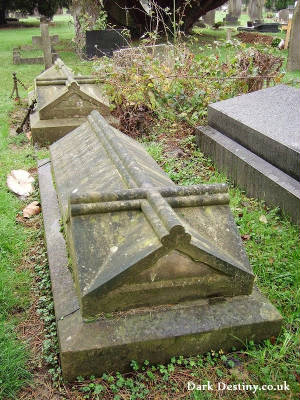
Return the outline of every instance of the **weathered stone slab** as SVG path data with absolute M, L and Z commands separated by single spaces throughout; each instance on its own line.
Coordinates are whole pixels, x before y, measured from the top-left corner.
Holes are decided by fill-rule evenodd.
M 212 11 L 208 11 L 203 17 L 203 19 L 204 23 L 210 26 L 213 26 L 215 22 L 215 10 L 210 10 Z
M 76 309 L 76 303 L 69 297 L 75 297 L 72 283 L 64 278 L 65 295 L 60 288 L 60 275 L 71 274 L 59 257 L 57 261 L 53 258 L 50 267 L 53 271 L 55 308 L 59 310 L 58 326 L 63 374 L 66 379 L 73 379 L 79 375 L 101 374 L 108 370 L 127 371 L 131 360 L 161 362 L 175 355 L 190 355 L 221 348 L 225 350 L 249 340 L 259 341 L 279 333 L 281 318 L 276 309 L 253 288 L 253 274 L 229 209 L 227 187 L 222 184 L 179 187 L 173 184 L 140 144 L 108 125 L 95 110 L 85 123 L 50 147 L 52 169 L 66 235 L 80 311 Z M 52 249 L 57 236 L 51 233 L 59 218 L 55 202 L 54 190 L 49 164 L 44 163 L 39 169 L 41 196 L 47 241 L 52 241 Z M 65 301 L 66 305 L 65 316 L 61 310 Z M 104 315 L 108 312 L 112 313 L 108 320 Z
M 84 318 L 92 318 L 102 312 L 118 311 L 143 306 L 178 302 L 188 298 L 249 294 L 252 289 L 253 275 L 229 209 L 227 189 L 224 185 L 202 186 L 177 188 L 139 144 L 111 127 L 96 113 L 91 113 L 87 123 L 50 147 L 51 156 L 58 195 L 65 221 L 72 255 L 75 281 L 80 300 L 81 311 Z
M 112 123 L 117 125 L 116 119 L 111 116 L 108 99 L 104 95 L 96 79 L 85 76 L 79 76 L 75 77 L 72 71 L 59 59 L 56 59 L 55 65 L 45 71 L 35 79 L 35 89 L 34 94 L 30 94 L 30 97 L 37 97 L 37 109 L 31 114 L 30 119 L 33 141 L 42 144 L 49 144 L 60 138 L 83 123 L 91 111 L 96 109 Z
M 300 179 L 300 115 L 299 111 L 300 107 L 300 90 L 283 85 L 279 85 L 248 94 L 236 97 L 209 105 L 208 110 L 208 124 L 212 127 L 234 140 L 249 150 L 296 179 Z
M 250 296 L 236 296 L 214 304 L 208 300 L 201 300 L 159 309 L 146 310 L 141 313 L 131 314 L 109 319 L 104 319 L 89 323 L 83 323 L 78 311 L 58 321 L 63 377 L 68 380 L 75 380 L 77 376 L 101 375 L 105 372 L 110 371 L 126 372 L 130 370 L 130 360 L 135 360 L 141 364 L 145 360 L 158 364 L 169 361 L 172 356 L 191 356 L 215 350 L 230 351 L 234 345 L 237 349 L 241 349 L 246 340 L 260 342 L 268 338 L 279 334 L 282 323 L 280 313 L 255 289 Z
M 300 183 L 291 177 L 228 137 L 209 126 L 197 128 L 197 143 L 201 151 L 212 159 L 218 168 L 223 171 L 240 187 L 245 190 L 248 195 L 265 201 L 269 205 L 275 207 L 280 207 L 283 212 L 290 216 L 295 224 L 300 224 Z

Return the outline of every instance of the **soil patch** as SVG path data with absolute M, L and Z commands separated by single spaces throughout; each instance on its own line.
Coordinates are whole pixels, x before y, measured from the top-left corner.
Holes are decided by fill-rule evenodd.
M 259 33 L 245 32 L 240 32 L 239 34 L 234 37 L 238 39 L 242 42 L 247 43 L 251 43 L 262 44 L 271 45 L 272 42 L 274 38 L 271 36 L 263 35 Z

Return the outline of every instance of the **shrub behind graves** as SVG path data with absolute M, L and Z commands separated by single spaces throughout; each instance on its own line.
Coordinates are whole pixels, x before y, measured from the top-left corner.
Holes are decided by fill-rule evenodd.
M 104 77 L 106 91 L 114 108 L 116 114 L 120 117 L 123 130 L 134 136 L 145 133 L 151 125 L 151 121 L 158 120 L 173 124 L 182 123 L 193 125 L 203 124 L 206 120 L 208 104 L 262 88 L 265 83 L 269 84 L 280 80 L 281 59 L 261 49 L 253 48 L 246 49 L 244 45 L 238 42 L 233 45 L 225 44 L 219 44 L 213 52 L 204 51 L 199 54 L 193 54 L 185 43 L 170 47 L 168 52 L 164 50 L 159 56 L 155 55 L 153 48 L 143 46 L 138 49 L 134 48 L 116 57 L 98 65 L 98 74 Z M 224 58 L 224 53 L 230 54 Z

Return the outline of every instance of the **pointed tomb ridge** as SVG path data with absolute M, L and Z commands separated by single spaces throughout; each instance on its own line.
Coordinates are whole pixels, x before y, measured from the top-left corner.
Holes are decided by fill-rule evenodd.
M 87 122 L 50 147 L 52 163 L 58 196 L 64 217 L 75 282 L 84 318 L 93 318 L 101 312 L 119 311 L 144 306 L 174 303 L 188 299 L 231 296 L 251 293 L 253 284 L 253 275 L 229 208 L 229 197 L 226 184 L 196 185 L 182 187 L 175 185 L 148 154 L 143 146 L 109 125 L 98 112 L 92 111 Z

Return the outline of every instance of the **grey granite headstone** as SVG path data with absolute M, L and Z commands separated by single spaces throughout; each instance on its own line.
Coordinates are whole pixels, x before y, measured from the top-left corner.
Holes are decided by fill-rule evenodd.
M 283 212 L 291 217 L 294 223 L 300 224 L 300 133 L 300 117 L 299 113 L 300 103 L 300 89 L 279 85 L 212 104 L 208 108 L 208 127 L 198 127 L 197 136 L 197 141 L 201 151 L 213 159 L 219 169 L 223 171 L 250 196 L 264 200 L 269 206 L 280 207 Z
M 112 123 L 118 125 L 117 120 L 111 116 L 108 100 L 101 89 L 100 84 L 96 79 L 89 76 L 74 76 L 74 74 L 60 59 L 56 59 L 55 65 L 45 71 L 35 79 L 35 91 L 29 95 L 30 99 L 35 97 L 37 100 L 37 108 L 30 116 L 31 129 L 33 141 L 42 144 L 48 144 L 52 143 L 60 138 L 83 123 L 91 111 L 96 109 Z
M 209 105 L 208 110 L 208 124 L 213 127 L 272 164 L 296 179 L 300 179 L 300 115 L 299 111 L 300 107 L 300 90 L 296 88 L 283 85 L 279 85 L 236 97 Z
M 161 362 L 173 355 L 192 355 L 216 348 L 228 349 L 249 340 L 261 340 L 279 333 L 281 318 L 276 309 L 253 288 L 254 277 L 229 207 L 229 198 L 226 185 L 220 184 L 183 187 L 175 185 L 148 154 L 141 145 L 108 124 L 98 112 L 93 111 L 84 124 L 55 143 L 50 148 L 52 170 L 64 228 L 75 290 L 70 287 L 68 271 L 60 254 L 57 260 L 53 259 L 53 242 L 62 240 L 57 228 L 53 229 L 59 217 L 53 205 L 54 191 L 48 162 L 40 163 L 39 176 L 47 242 L 51 253 L 50 269 L 53 280 L 55 308 L 57 316 L 63 374 L 66 379 L 73 379 L 79 375 L 101 374 L 107 370 L 127 370 L 131 360 Z M 78 297 L 79 309 L 74 309 Z
M 244 27 L 239 26 L 237 29 L 239 31 L 257 32 L 266 33 L 275 33 L 279 32 L 279 28 L 280 24 L 278 23 L 266 23 L 256 22 L 258 23 L 254 23 L 253 26 L 249 27 L 250 26 Z

